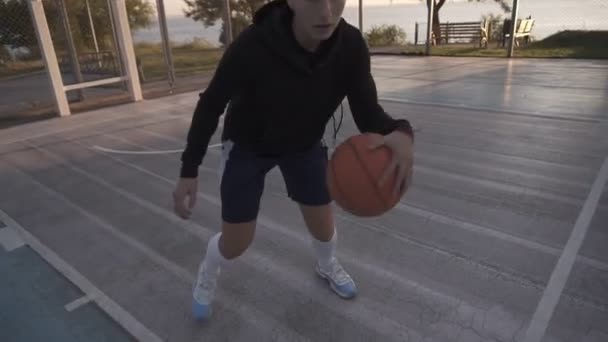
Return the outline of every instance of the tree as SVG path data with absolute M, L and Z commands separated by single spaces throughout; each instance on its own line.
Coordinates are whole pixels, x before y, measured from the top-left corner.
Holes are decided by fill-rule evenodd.
M 431 1 L 434 1 L 433 20 L 433 26 L 432 30 L 435 37 L 435 40 L 439 45 L 441 41 L 440 21 L 439 16 L 439 12 L 442 7 L 445 4 L 446 0 L 425 0 L 427 4 L 427 9 L 430 10 Z M 507 4 L 508 0 L 492 0 L 499 4 L 505 13 L 511 12 L 511 9 L 508 3 Z M 466 0 L 470 2 L 474 1 L 477 2 L 486 1 L 484 0 Z
M 402 28 L 397 25 L 375 25 L 368 31 L 364 35 L 364 36 L 370 47 L 379 47 L 396 46 L 405 44 L 406 37 L 406 33 Z
M 93 48 L 93 32 L 90 23 L 88 14 L 86 1 L 82 0 L 64 0 L 68 9 L 69 18 L 75 41 L 77 42 L 77 46 L 85 46 L 89 48 Z M 100 48 L 107 49 L 113 47 L 113 39 L 112 28 L 109 24 L 110 18 L 110 9 L 107 0 L 89 0 L 89 6 L 93 20 L 93 26 Z M 155 9 L 149 0 L 125 0 L 130 28 L 133 31 L 150 26 L 155 16 Z
M 37 42 L 33 23 L 26 0 L 0 0 L 0 45 L 5 44 L 14 47 L 27 47 L 34 51 L 37 51 Z M 75 45 L 80 48 L 93 46 L 92 32 L 85 0 L 64 0 L 68 13 L 68 17 Z M 90 9 L 97 40 L 102 48 L 107 48 L 111 47 L 113 37 L 109 23 L 109 10 L 107 0 L 89 0 Z M 129 21 L 132 30 L 136 30 L 150 25 L 155 14 L 154 7 L 146 0 L 125 0 Z M 65 46 L 65 33 L 60 19 L 62 15 L 57 0 L 49 0 L 44 2 L 45 12 L 48 24 L 57 49 L 62 50 Z
M 184 0 L 187 8 L 184 11 L 185 16 L 196 21 L 201 21 L 205 27 L 209 27 L 215 25 L 218 20 L 222 20 L 222 27 L 219 39 L 220 44 L 226 44 L 225 29 L 224 0 Z M 247 27 L 252 21 L 256 11 L 270 0 L 230 0 L 232 32 L 235 37 Z

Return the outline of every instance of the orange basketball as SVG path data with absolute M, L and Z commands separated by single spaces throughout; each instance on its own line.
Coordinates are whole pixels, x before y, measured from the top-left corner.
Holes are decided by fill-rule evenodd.
M 377 183 L 392 159 L 392 153 L 390 149 L 384 146 L 371 150 L 369 146 L 375 133 L 366 133 L 353 136 L 339 145 L 333 153 L 330 159 L 328 169 L 328 188 L 333 200 L 346 211 L 356 216 L 367 217 L 379 216 L 392 209 L 400 200 L 407 189 L 408 181 L 400 193 L 395 194 L 394 189 L 396 174 L 392 176 L 381 186 Z

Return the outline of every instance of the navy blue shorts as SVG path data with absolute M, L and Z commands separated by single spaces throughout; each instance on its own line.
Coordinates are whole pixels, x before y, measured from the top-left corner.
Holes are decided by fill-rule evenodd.
M 257 218 L 265 183 L 266 174 L 276 166 L 278 166 L 284 179 L 288 195 L 293 200 L 304 205 L 317 206 L 331 203 L 326 181 L 326 172 L 328 164 L 328 151 L 324 143 L 320 142 L 307 150 L 279 157 L 262 157 L 243 147 L 226 140 L 222 146 L 223 162 L 223 170 L 221 170 L 221 183 L 222 219 L 229 223 L 241 223 L 251 221 Z

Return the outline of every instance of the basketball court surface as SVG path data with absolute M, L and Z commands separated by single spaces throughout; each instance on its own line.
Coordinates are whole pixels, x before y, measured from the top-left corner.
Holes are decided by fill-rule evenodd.
M 198 93 L 190 93 L 113 107 L 3 130 L 0 134 L 0 233 L 3 283 L 1 320 L 9 323 L 0 340 L 30 341 L 32 331 L 49 329 L 46 336 L 52 336 L 60 320 L 74 340 L 211 341 L 491 341 L 608 342 L 608 145 L 608 61 L 417 57 L 374 57 L 373 66 L 382 105 L 392 116 L 409 118 L 417 131 L 414 182 L 397 208 L 382 217 L 362 219 L 338 211 L 338 257 L 357 283 L 360 295 L 352 301 L 341 300 L 315 275 L 308 233 L 296 205 L 286 197 L 285 186 L 277 169 L 268 174 L 255 241 L 247 253 L 223 270 L 211 321 L 201 324 L 190 318 L 191 287 L 208 239 L 220 229 L 219 168 L 219 127 L 200 170 L 198 203 L 191 221 L 183 221 L 173 214 L 171 194 L 179 172 L 179 159 Z M 345 103 L 344 121 L 336 143 L 358 133 Z M 15 280 L 34 265 L 42 270 L 32 280 Z M 52 283 L 57 290 L 40 295 Z M 332 134 L 331 120 L 326 133 Z

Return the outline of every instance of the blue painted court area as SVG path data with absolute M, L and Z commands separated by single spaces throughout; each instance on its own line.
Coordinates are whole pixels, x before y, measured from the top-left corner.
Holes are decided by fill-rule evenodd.
M 83 293 L 49 265 L 35 252 L 29 246 L 23 246 L 8 252 L 0 247 L 0 273 L 2 277 L 0 284 L 0 341 L 7 342 L 59 341 L 63 342 L 82 341 L 132 341 L 131 336 L 113 321 L 94 303 L 90 302 L 81 306 L 70 312 L 65 308 L 66 304 L 83 297 Z M 1 230 L 4 225 L 0 224 Z

